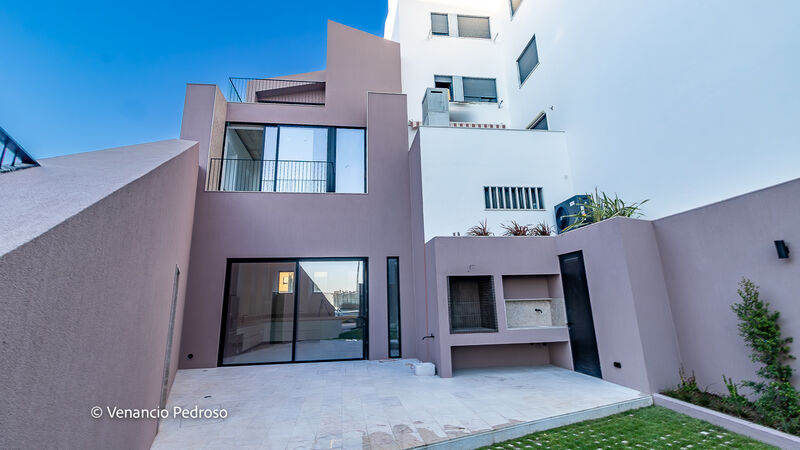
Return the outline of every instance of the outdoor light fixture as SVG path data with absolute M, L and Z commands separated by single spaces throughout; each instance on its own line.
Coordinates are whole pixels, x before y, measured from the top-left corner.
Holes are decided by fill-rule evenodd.
M 778 255 L 779 259 L 788 259 L 790 251 L 784 240 L 777 240 L 775 241 L 775 245 Z

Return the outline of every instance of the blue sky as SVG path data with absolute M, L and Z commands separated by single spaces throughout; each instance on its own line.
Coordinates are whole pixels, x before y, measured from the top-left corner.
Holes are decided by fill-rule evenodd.
M 325 63 L 326 20 L 331 19 L 381 36 L 388 2 L 381 0 L 219 2 L 197 1 L 80 2 L 0 0 L 0 125 L 36 158 L 47 157 L 178 137 L 186 83 L 215 83 L 226 93 L 228 76 L 267 77 L 324 69 Z

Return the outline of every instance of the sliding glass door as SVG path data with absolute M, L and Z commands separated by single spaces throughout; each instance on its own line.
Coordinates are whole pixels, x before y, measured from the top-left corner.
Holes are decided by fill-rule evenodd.
M 291 260 L 229 260 L 219 363 L 225 365 L 358 359 L 365 358 L 367 317 L 366 263 L 365 259 L 295 259 Z

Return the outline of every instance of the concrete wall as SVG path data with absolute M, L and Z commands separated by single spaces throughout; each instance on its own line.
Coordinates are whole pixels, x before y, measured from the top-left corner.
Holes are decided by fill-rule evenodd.
M 563 352 L 564 346 L 557 345 L 569 342 L 567 327 L 551 327 L 520 329 L 509 329 L 507 324 L 503 275 L 544 275 L 555 276 L 559 274 L 558 260 L 555 256 L 556 238 L 549 237 L 529 238 L 495 237 L 437 237 L 427 243 L 425 251 L 429 259 L 425 267 L 429 309 L 435 309 L 435 314 L 429 320 L 434 339 L 426 341 L 436 350 L 431 352 L 430 360 L 436 363 L 440 376 L 451 377 L 454 365 L 452 355 L 457 355 L 456 367 L 479 367 L 489 365 L 518 365 L 526 361 L 530 364 L 552 363 L 571 368 L 571 357 Z M 485 333 L 451 333 L 449 323 L 448 294 L 448 276 L 470 276 L 489 275 L 493 278 L 498 331 Z M 521 354 L 518 347 L 510 344 L 527 344 L 548 343 L 547 347 L 526 348 Z M 484 360 L 487 350 L 480 348 L 487 346 L 494 348 L 495 352 L 491 360 Z M 420 358 L 428 358 L 425 353 Z
M 631 200 L 652 199 L 645 207 L 648 217 L 657 218 L 797 177 L 800 104 L 800 62 L 785 55 L 800 54 L 800 3 L 792 0 L 776 0 L 759 9 L 742 0 L 693 1 L 619 0 L 600 2 L 566 2 L 559 0 L 524 0 L 512 20 L 508 0 L 390 0 L 385 34 L 403 45 L 403 89 L 409 96 L 409 116 L 419 121 L 423 91 L 433 83 L 433 74 L 460 72 L 497 77 L 502 108 L 471 107 L 473 119 L 479 122 L 503 121 L 511 128 L 523 128 L 542 112 L 547 112 L 550 129 L 566 131 L 576 191 L 585 193 L 597 187 Z M 489 14 L 496 41 L 428 36 L 431 11 Z M 516 61 L 535 34 L 540 64 L 521 86 Z
M 654 392 L 674 385 L 677 381 L 677 372 L 680 362 L 677 340 L 671 319 L 670 305 L 660 261 L 660 256 L 651 222 L 624 218 L 616 218 L 566 233 L 557 237 L 559 255 L 581 250 L 583 252 L 602 373 L 604 379 L 645 392 Z M 621 362 L 622 368 L 614 368 L 613 362 Z
M 513 329 L 507 327 L 506 309 L 503 299 L 518 297 L 519 283 L 503 283 L 503 275 L 546 275 L 547 286 L 527 286 L 543 292 L 545 288 L 554 301 L 563 295 L 560 285 L 558 255 L 583 250 L 601 366 L 604 379 L 646 392 L 654 392 L 676 384 L 680 359 L 677 340 L 671 319 L 670 305 L 652 223 L 633 219 L 615 219 L 554 237 L 437 237 L 427 244 L 427 252 L 435 255 L 435 261 L 427 269 L 427 284 L 437 286 L 430 297 L 438 309 L 438 329 L 434 331 L 440 355 L 435 361 L 442 376 L 451 376 L 453 367 L 448 357 L 456 346 L 494 346 L 512 344 L 548 343 L 549 363 L 572 368 L 567 327 L 552 327 Z M 498 333 L 449 334 L 447 277 L 452 275 L 491 275 L 494 279 Z M 482 364 L 479 349 L 468 355 L 462 348 L 460 366 Z M 506 364 L 520 364 L 518 356 L 506 358 Z M 621 362 L 622 368 L 614 368 L 613 362 Z M 497 347 L 509 352 L 512 347 Z M 532 358 L 532 363 L 545 361 Z
M 521 224 L 536 224 L 543 221 L 555 225 L 553 206 L 571 195 L 573 188 L 564 133 L 541 131 L 431 127 L 419 127 L 422 187 L 425 235 L 426 241 L 436 236 L 449 236 L 456 232 L 463 234 L 471 227 L 486 219 L 495 235 L 503 234 L 502 224 L 515 220 Z M 543 187 L 544 210 L 486 210 L 483 186 Z
M 800 336 L 800 311 L 795 304 L 800 282 L 795 254 L 784 260 L 778 259 L 773 241 L 784 240 L 792 247 L 800 238 L 796 225 L 800 214 L 790 207 L 800 195 L 800 179 L 656 221 L 616 218 L 550 238 L 435 238 L 427 244 L 429 300 L 439 310 L 435 330 L 439 354 L 429 358 L 439 364 L 441 376 L 449 376 L 452 370 L 448 356 L 453 345 L 475 346 L 542 342 L 542 335 L 527 335 L 505 328 L 505 312 L 499 303 L 506 288 L 516 297 L 519 285 L 498 282 L 499 275 L 558 274 L 558 255 L 583 251 L 603 379 L 647 392 L 656 392 L 677 385 L 680 366 L 696 374 L 700 386 L 724 393 L 723 374 L 737 381 L 756 378 L 756 368 L 737 330 L 737 319 L 729 306 L 740 299 L 735 292 L 742 277 L 748 277 L 761 286 L 762 297 L 781 313 L 784 336 Z M 446 277 L 452 275 L 494 275 L 499 333 L 449 335 Z M 551 298 L 560 294 L 553 282 L 548 288 Z M 558 359 L 551 352 L 550 363 Z
M 458 122 L 501 123 L 508 124 L 510 119 L 508 103 L 513 92 L 505 82 L 505 68 L 500 43 L 491 39 L 485 39 L 456 37 L 456 14 L 483 16 L 491 15 L 490 30 L 493 36 L 500 32 L 499 22 L 496 18 L 502 9 L 503 2 L 488 2 L 484 0 L 446 0 L 442 1 L 408 0 L 390 1 L 385 37 L 401 43 L 402 60 L 403 92 L 409 96 L 408 115 L 410 120 L 423 121 L 421 104 L 426 88 L 434 86 L 434 75 L 443 75 L 488 78 L 496 78 L 498 99 L 504 100 L 502 105 L 495 103 L 450 103 L 451 119 Z M 450 14 L 450 31 L 453 36 L 434 36 L 430 34 L 432 12 Z
M 91 419 L 90 407 L 155 408 L 160 404 L 176 265 L 181 271 L 173 333 L 174 343 L 169 366 L 170 383 L 177 366 L 177 352 L 188 268 L 197 172 L 197 143 L 174 140 L 41 160 L 42 167 L 0 175 L 0 192 L 4 193 L 4 213 L 0 218 L 0 287 L 0 365 L 2 369 L 0 425 L 0 448 L 47 448 L 55 445 L 77 448 L 149 448 L 158 426 L 155 420 L 127 420 Z
M 369 281 L 369 358 L 388 357 L 386 257 L 399 256 L 403 357 L 416 356 L 416 344 L 413 340 L 414 312 L 412 285 L 411 242 L 406 103 L 401 91 L 399 75 L 400 53 L 398 44 L 329 21 L 328 58 L 326 71 L 327 97 L 325 106 L 314 106 L 224 103 L 216 86 L 192 85 L 188 87 L 181 137 L 199 140 L 202 160 L 222 142 L 213 140 L 217 123 L 232 122 L 268 123 L 363 127 L 367 129 L 368 194 L 227 192 L 207 192 L 199 181 L 192 249 L 192 259 L 184 329 L 181 344 L 181 368 L 216 367 L 224 292 L 226 262 L 228 258 L 315 257 L 368 257 Z
M 684 367 L 697 375 L 699 385 L 724 393 L 723 374 L 737 381 L 756 378 L 755 371 L 758 366 L 749 360 L 749 352 L 737 330 L 737 319 L 729 306 L 740 300 L 736 292 L 740 279 L 747 277 L 760 286 L 761 298 L 771 303 L 771 308 L 781 312 L 781 326 L 784 335 L 800 339 L 800 308 L 798 304 L 800 288 L 800 230 L 797 226 L 800 214 L 796 206 L 800 197 L 800 179 L 655 221 L 654 226 L 663 266 Z M 774 244 L 774 240 L 785 240 L 792 251 L 789 259 L 779 260 Z M 796 341 L 791 347 L 795 356 L 800 356 L 800 344 Z M 800 377 L 794 376 L 794 385 L 800 387 Z M 794 361 L 791 365 L 800 371 L 800 362 Z
M 775 0 L 759 8 L 740 0 L 692 1 L 620 0 L 601 2 L 565 2 L 558 0 L 524 1 L 512 21 L 507 13 L 498 17 L 508 22 L 504 42 L 507 85 L 518 85 L 515 60 L 536 33 L 540 64 L 510 103 L 513 127 L 525 126 L 544 109 L 553 128 L 566 131 L 577 192 L 592 191 L 596 186 L 630 200 L 653 199 L 646 205 L 647 217 L 658 218 L 798 177 L 800 157 L 796 144 L 800 137 L 796 124 L 800 118 L 800 62 L 785 55 L 800 54 L 800 3 L 792 0 Z

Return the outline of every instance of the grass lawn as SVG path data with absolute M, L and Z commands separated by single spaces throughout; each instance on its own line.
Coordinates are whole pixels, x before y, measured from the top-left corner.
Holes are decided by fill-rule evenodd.
M 725 448 L 748 449 L 771 449 L 776 448 L 728 431 L 705 422 L 677 413 L 665 408 L 654 406 L 537 433 L 493 445 L 489 449 L 626 449 L 630 448 L 663 449 L 667 448 L 680 449 L 710 449 Z

